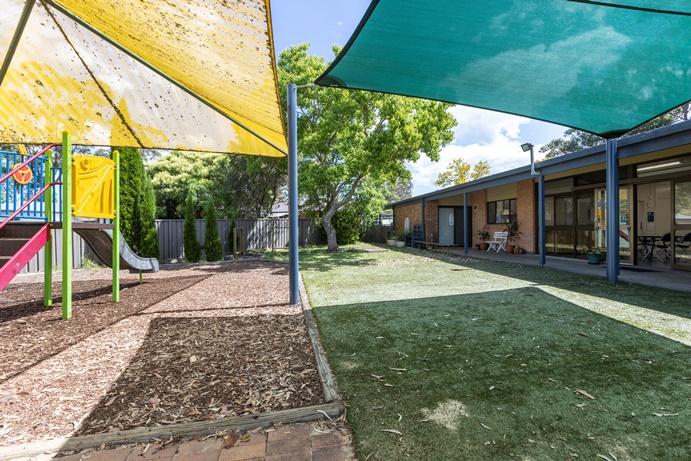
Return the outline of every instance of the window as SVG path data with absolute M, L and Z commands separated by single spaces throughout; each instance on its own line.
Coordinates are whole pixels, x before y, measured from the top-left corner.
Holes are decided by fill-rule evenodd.
M 516 199 L 511 199 L 509 200 L 503 200 L 488 202 L 487 207 L 488 210 L 487 219 L 488 224 L 500 224 L 512 222 L 515 222 L 517 218 L 517 208 Z

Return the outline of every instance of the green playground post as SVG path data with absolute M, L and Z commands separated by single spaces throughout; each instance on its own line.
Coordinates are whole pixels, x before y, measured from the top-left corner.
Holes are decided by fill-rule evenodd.
M 69 132 L 63 132 L 62 151 L 62 320 L 69 320 L 72 316 L 72 210 L 72 149 Z
M 44 211 L 49 229 L 48 239 L 44 247 L 44 307 L 52 307 L 52 276 L 53 266 L 52 262 L 53 254 L 53 237 L 51 228 L 53 203 L 52 202 L 52 194 L 53 190 L 51 186 L 44 193 Z M 52 152 L 49 150 L 46 155 L 46 159 L 44 171 L 44 186 L 52 182 L 53 175 L 52 173 L 53 169 Z
M 112 301 L 117 303 L 120 299 L 120 281 L 119 277 L 120 267 L 120 182 L 120 158 L 119 151 L 113 149 L 112 154 L 112 159 L 115 163 L 114 168 L 114 185 L 113 189 L 114 197 L 114 212 L 113 225 L 112 248 Z

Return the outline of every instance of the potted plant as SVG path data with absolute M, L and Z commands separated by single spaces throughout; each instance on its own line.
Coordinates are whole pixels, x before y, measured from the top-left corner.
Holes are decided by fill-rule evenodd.
M 396 232 L 390 232 L 388 237 L 386 241 L 386 244 L 390 246 L 395 246 L 396 238 Z
M 518 223 L 515 221 L 504 224 L 506 225 L 504 230 L 507 234 L 506 252 L 512 254 L 514 253 L 515 245 L 515 240 L 520 234 L 518 227 Z
M 485 230 L 482 230 L 478 232 L 478 236 L 480 240 L 480 242 L 478 246 L 481 251 L 486 251 L 488 246 L 487 242 L 485 242 L 491 238 L 491 236 L 489 232 Z
M 404 247 L 405 245 L 405 234 L 403 233 L 397 233 L 395 237 L 395 246 L 398 247 Z
M 595 248 L 587 251 L 586 254 L 588 264 L 596 265 L 600 265 L 604 261 L 606 254 L 605 249 L 601 248 Z

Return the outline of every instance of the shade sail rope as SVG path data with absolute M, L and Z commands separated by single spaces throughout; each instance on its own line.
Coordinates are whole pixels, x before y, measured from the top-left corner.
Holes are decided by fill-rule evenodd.
M 118 117 L 142 149 L 145 147 L 143 143 L 115 103 L 105 90 L 101 84 L 80 54 L 79 52 L 67 35 L 55 16 L 48 6 L 41 0 L 39 0 L 39 4 L 44 8 L 53 21 L 66 42 L 74 52 L 77 57 L 104 97 L 111 106 Z
M 621 4 L 591 0 L 567 0 L 574 3 L 579 3 L 597 6 L 616 8 L 652 13 L 661 14 L 666 14 L 686 16 L 691 16 L 691 12 L 688 12 L 662 9 Z

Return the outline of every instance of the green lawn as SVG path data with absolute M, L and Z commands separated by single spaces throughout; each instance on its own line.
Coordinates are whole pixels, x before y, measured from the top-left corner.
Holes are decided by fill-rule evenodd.
M 347 416 L 355 435 L 356 452 L 361 460 L 553 459 L 558 460 L 691 460 L 691 295 L 627 284 L 611 287 L 605 280 L 517 265 L 469 260 L 446 261 L 409 250 L 369 252 L 376 247 L 360 246 L 329 256 L 320 248 L 302 252 L 302 272 L 329 359 L 348 407 Z

